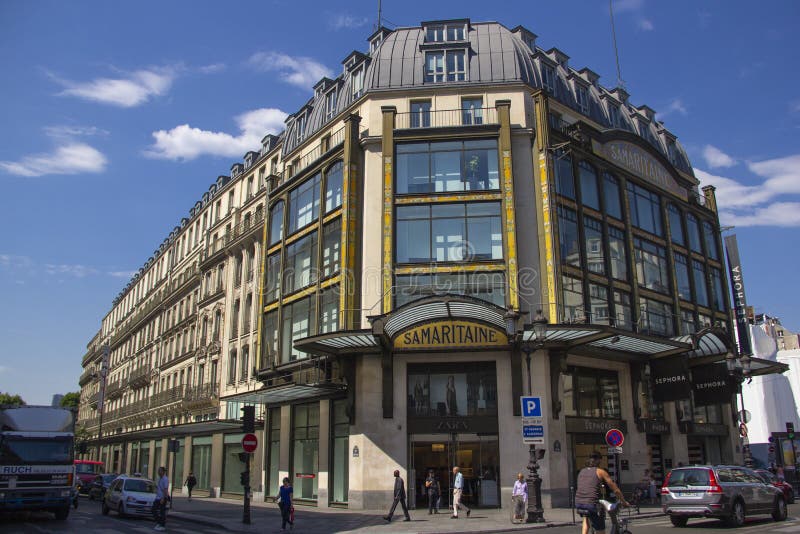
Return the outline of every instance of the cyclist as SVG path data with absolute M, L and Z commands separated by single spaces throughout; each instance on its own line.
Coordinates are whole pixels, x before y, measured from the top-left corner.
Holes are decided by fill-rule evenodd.
M 587 461 L 586 466 L 578 473 L 575 501 L 577 510 L 585 512 L 582 528 L 582 534 L 589 534 L 590 524 L 597 534 L 605 534 L 605 517 L 599 513 L 598 506 L 600 498 L 600 486 L 605 483 L 618 498 L 621 505 L 630 506 L 620 489 L 611 478 L 607 471 L 599 467 L 601 460 L 600 452 L 593 451 Z

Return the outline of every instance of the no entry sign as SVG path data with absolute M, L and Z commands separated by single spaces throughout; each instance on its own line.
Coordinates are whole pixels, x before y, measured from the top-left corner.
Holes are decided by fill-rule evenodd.
M 257 449 L 258 441 L 256 435 L 251 433 L 248 433 L 243 436 L 241 443 L 243 450 L 248 453 L 252 453 Z

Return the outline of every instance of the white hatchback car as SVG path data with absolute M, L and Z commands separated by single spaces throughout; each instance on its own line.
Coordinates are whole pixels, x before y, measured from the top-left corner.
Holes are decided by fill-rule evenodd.
M 102 502 L 102 514 L 107 515 L 110 510 L 116 510 L 121 518 L 127 515 L 140 516 L 152 516 L 153 503 L 156 497 L 156 484 L 151 480 L 144 478 L 138 478 L 122 476 L 114 480 L 106 492 Z

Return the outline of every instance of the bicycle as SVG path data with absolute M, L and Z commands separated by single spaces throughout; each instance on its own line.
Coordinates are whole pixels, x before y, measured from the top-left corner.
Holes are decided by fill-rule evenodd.
M 620 503 L 616 502 L 612 502 L 602 499 L 598 501 L 603 511 L 608 517 L 611 523 L 609 534 L 633 534 L 628 528 L 628 518 L 623 518 L 619 517 Z M 578 513 L 582 520 L 588 515 L 587 511 L 578 508 Z M 597 531 L 590 524 L 590 532 L 593 534 Z

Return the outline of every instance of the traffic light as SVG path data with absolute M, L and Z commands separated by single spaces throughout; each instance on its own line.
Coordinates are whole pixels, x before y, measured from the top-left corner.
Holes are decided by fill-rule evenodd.
M 242 424 L 242 431 L 245 433 L 255 433 L 255 406 L 245 406 L 240 409 L 243 413 L 243 417 L 241 418 Z
M 242 486 L 248 486 L 249 484 L 249 471 L 245 471 L 240 473 L 240 479 Z
M 795 439 L 795 433 L 794 426 L 793 422 L 787 422 L 786 425 L 787 437 L 790 441 Z

